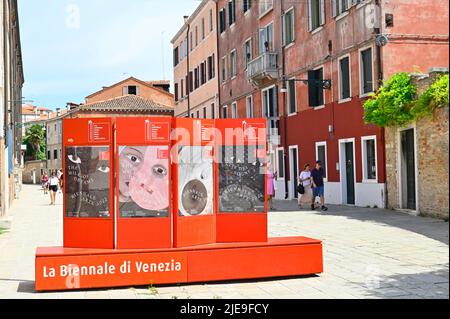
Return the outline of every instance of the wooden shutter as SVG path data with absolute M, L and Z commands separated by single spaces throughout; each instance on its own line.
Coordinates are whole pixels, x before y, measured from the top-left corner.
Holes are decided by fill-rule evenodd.
M 179 99 L 178 92 L 179 94 L 178 87 L 178 83 L 175 83 L 175 100 L 177 103 Z
M 309 72 L 308 70 L 308 86 L 309 106 L 311 107 L 315 107 L 320 106 L 318 99 L 317 84 L 316 73 L 314 70 L 310 70 Z

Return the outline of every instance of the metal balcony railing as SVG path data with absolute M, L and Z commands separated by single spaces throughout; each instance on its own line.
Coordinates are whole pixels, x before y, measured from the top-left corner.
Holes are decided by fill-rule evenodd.
M 249 62 L 247 69 L 247 76 L 249 80 L 253 82 L 257 82 L 266 79 L 277 80 L 278 76 L 277 53 L 271 52 L 265 52 L 253 60 Z

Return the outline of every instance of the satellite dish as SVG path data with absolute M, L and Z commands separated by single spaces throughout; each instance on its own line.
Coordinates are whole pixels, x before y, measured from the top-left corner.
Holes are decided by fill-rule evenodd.
M 376 38 L 376 42 L 377 46 L 384 46 L 388 44 L 389 40 L 387 36 L 385 35 L 377 35 Z

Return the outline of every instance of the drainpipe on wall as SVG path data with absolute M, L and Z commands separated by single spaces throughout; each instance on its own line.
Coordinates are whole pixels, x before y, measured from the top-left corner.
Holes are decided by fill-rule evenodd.
M 284 155 L 284 166 L 285 196 L 285 200 L 289 199 L 289 186 L 287 174 L 288 160 L 288 153 L 289 149 L 287 141 L 287 110 L 286 95 L 287 95 L 285 91 L 283 91 L 283 106 L 284 140 Z M 285 51 L 285 47 L 282 40 L 282 80 L 284 81 L 286 77 L 286 70 Z M 284 0 L 281 0 L 280 3 L 281 11 L 281 15 L 285 14 L 284 13 Z M 290 170 L 294 173 L 294 169 L 290 166 Z M 294 187 L 294 192 L 296 191 L 295 189 L 296 185 Z M 281 38 L 283 39 L 283 33 Z M 283 25 L 281 29 L 283 30 Z M 294 179 L 295 181 L 295 176 Z
M 220 118 L 221 116 L 221 96 L 220 77 L 219 52 L 220 46 L 219 41 L 220 37 L 219 24 L 219 8 L 218 1 L 215 1 L 216 5 L 216 37 L 217 41 L 216 44 L 216 48 L 217 52 L 214 60 L 213 63 L 217 66 L 215 74 L 217 79 L 218 91 L 216 103 L 215 107 L 215 111 L 214 112 L 215 118 Z M 217 113 L 216 115 L 216 111 L 217 109 Z
M 188 80 L 186 84 L 186 85 L 188 85 L 187 93 L 188 91 L 187 98 L 188 107 L 187 114 L 188 112 L 187 117 L 190 118 L 190 97 L 191 89 L 190 91 L 191 86 L 190 69 L 190 54 L 191 46 L 189 34 L 190 32 L 190 25 L 188 22 L 187 27 L 187 44 L 188 42 L 187 51 L 187 78 Z
M 387 176 L 386 149 L 385 133 L 385 129 L 383 126 L 381 129 L 381 142 L 383 149 L 383 155 L 384 173 L 382 177 L 385 185 L 384 190 L 384 204 L 385 208 L 388 208 L 389 201 L 388 200 Z M 383 85 L 384 76 L 383 73 L 382 46 L 376 44 L 376 49 L 377 71 L 377 83 L 378 81 L 377 90 Z M 380 6 L 378 13 L 380 11 L 379 18 L 379 24 L 378 28 L 375 28 L 375 37 L 382 35 L 383 22 L 381 6 L 381 2 L 377 1 L 376 5 Z

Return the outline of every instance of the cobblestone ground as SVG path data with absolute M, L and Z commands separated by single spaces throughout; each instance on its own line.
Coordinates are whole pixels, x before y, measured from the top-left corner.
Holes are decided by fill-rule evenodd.
M 297 209 L 295 202 L 276 202 L 276 212 L 270 213 L 270 236 L 305 236 L 324 240 L 324 273 L 316 276 L 279 279 L 225 282 L 202 285 L 182 285 L 155 287 L 143 287 L 59 293 L 34 293 L 34 253 L 37 246 L 60 246 L 62 242 L 62 195 L 58 194 L 57 206 L 48 206 L 49 199 L 37 186 L 24 186 L 19 200 L 15 202 L 12 212 L 14 218 L 11 230 L 0 235 L 0 298 L 98 298 L 117 299 L 132 298 L 169 299 L 173 298 L 244 299 L 292 298 L 296 299 L 389 298 L 449 298 L 449 232 L 448 223 L 437 220 L 412 216 L 405 213 L 384 210 L 339 206 L 334 206 L 326 213 Z

